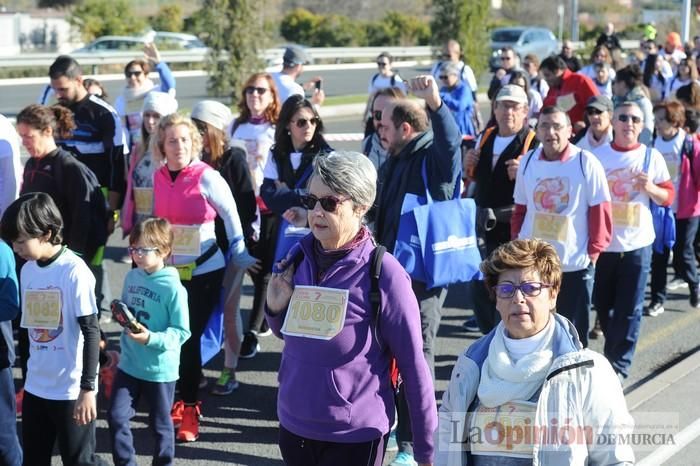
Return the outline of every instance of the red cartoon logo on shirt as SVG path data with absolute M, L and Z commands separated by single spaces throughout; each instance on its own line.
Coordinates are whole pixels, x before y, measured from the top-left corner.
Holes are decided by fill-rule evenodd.
M 606 173 L 610 192 L 613 201 L 622 202 L 631 202 L 639 193 L 636 181 L 636 173 L 632 171 L 629 167 L 612 170 Z
M 534 203 L 538 211 L 560 214 L 568 207 L 570 199 L 569 192 L 569 178 L 564 178 L 557 177 L 553 178 L 546 178 L 539 181 L 534 190 Z

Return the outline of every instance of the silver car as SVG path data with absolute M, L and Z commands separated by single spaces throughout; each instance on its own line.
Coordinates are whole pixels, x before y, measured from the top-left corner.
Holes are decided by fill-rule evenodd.
M 513 27 L 508 27 L 498 28 L 491 31 L 491 44 L 492 54 L 490 60 L 490 66 L 493 71 L 500 67 L 500 52 L 503 47 L 508 46 L 512 47 L 521 59 L 528 54 L 534 54 L 541 60 L 548 56 L 559 52 L 559 43 L 554 35 L 549 29 L 538 27 L 517 26 Z

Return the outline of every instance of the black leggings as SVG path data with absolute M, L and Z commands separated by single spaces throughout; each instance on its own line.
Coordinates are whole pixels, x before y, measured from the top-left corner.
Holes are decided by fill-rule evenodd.
M 261 227 L 259 240 L 251 249 L 251 255 L 261 260 L 261 268 L 260 272 L 250 274 L 254 285 L 254 293 L 253 306 L 250 313 L 248 331 L 260 332 L 264 318 L 264 307 L 266 300 L 267 287 L 271 274 L 274 258 L 278 228 L 279 218 L 273 214 L 266 214 L 261 216 Z
M 201 360 L 201 351 L 200 340 L 206 325 L 212 313 L 220 298 L 224 268 L 210 272 L 193 276 L 191 280 L 182 282 L 188 293 L 189 323 L 191 335 L 181 348 L 179 375 L 180 375 L 179 384 L 181 398 L 186 403 L 194 403 L 198 401 L 198 389 L 202 367 Z

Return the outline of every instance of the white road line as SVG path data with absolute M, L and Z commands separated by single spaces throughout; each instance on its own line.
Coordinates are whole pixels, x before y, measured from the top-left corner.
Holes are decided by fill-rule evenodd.
M 637 463 L 637 466 L 656 466 L 662 464 L 684 448 L 700 435 L 700 419 L 696 419 L 693 423 L 674 436 L 675 445 L 665 445 L 659 448 L 649 455 Z

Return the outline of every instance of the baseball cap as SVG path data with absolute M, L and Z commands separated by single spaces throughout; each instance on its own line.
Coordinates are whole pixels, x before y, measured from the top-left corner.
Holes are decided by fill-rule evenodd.
M 223 131 L 231 121 L 232 117 L 230 109 L 225 105 L 217 101 L 209 100 L 204 100 L 197 103 L 193 108 L 191 114 L 191 118 L 196 119 L 209 124 L 218 129 Z
M 512 84 L 507 84 L 502 87 L 499 91 L 497 95 L 495 100 L 496 102 L 503 101 L 510 101 L 523 104 L 528 104 L 528 99 L 527 95 L 522 87 Z
M 299 47 L 295 46 L 288 46 L 285 50 L 283 57 L 283 61 L 285 64 L 294 65 L 306 64 L 310 63 L 309 58 L 305 51 Z
M 590 98 L 586 104 L 586 108 L 593 108 L 600 111 L 608 112 L 612 113 L 614 108 L 611 99 L 604 95 L 597 95 Z

